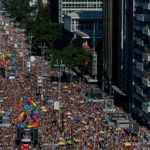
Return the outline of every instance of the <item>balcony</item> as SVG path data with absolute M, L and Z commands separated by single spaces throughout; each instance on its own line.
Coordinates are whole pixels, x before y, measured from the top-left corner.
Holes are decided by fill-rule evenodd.
M 136 24 L 135 27 L 136 30 L 141 31 L 142 31 L 142 27 L 141 26 Z
M 136 44 L 135 48 L 134 49 L 134 53 L 138 54 L 142 56 L 143 53 L 150 53 L 150 48 L 146 47 L 142 47 Z
M 150 10 L 150 3 L 143 3 L 143 7 L 142 5 L 143 9 Z
M 136 69 L 141 70 L 139 71 L 143 71 L 143 63 L 140 63 L 136 62 Z
M 134 98 L 140 102 L 143 103 L 144 101 L 143 97 L 141 97 L 135 93 L 134 94 Z
M 145 96 L 143 97 L 145 102 L 150 102 L 150 97 Z
M 136 7 L 140 7 L 140 9 L 143 5 L 142 2 L 137 1 L 135 4 Z
M 135 67 L 134 69 L 134 76 L 139 77 L 137 78 L 142 78 L 142 72 L 138 71 Z
M 143 51 L 138 48 L 135 48 L 134 51 L 134 53 L 141 55 L 142 55 L 143 52 L 141 52 Z
M 136 91 L 139 95 L 143 96 L 143 90 L 138 86 L 136 86 Z
M 150 53 L 150 48 L 146 47 L 144 49 L 145 54 L 146 53 Z
M 142 55 L 142 59 L 148 61 L 150 61 L 150 53 L 143 53 Z
M 146 87 L 150 87 L 150 82 L 148 78 L 142 78 L 142 84 L 146 86 Z
M 150 10 L 150 3 L 145 3 L 137 1 L 135 5 L 137 7 L 144 8 L 142 9 Z
M 135 37 L 135 42 L 136 40 L 137 45 L 142 46 L 144 46 L 144 41 L 137 37 Z
M 139 21 L 145 22 L 149 22 L 150 20 L 150 16 L 148 15 L 140 14 L 136 14 L 136 19 Z
M 138 46 L 145 47 L 150 47 L 150 41 L 149 41 L 145 39 L 141 39 L 140 37 L 136 36 L 135 37 L 135 41 Z
M 150 63 L 149 62 L 145 62 L 148 64 L 144 64 L 143 69 L 145 73 L 146 73 L 150 72 Z
M 149 36 L 150 36 L 150 29 L 148 28 L 143 28 L 142 31 L 143 34 Z

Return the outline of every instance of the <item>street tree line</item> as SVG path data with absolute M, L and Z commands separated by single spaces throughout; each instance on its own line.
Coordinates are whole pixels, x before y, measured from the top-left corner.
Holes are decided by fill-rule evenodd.
M 2 3 L 6 10 L 11 16 L 13 19 L 14 17 L 16 21 L 20 23 L 21 27 L 25 29 L 26 35 L 28 36 L 32 34 L 33 38 L 32 49 L 34 51 L 39 51 L 40 53 L 39 45 L 45 43 L 47 47 L 47 49 L 45 52 L 45 59 L 49 60 L 52 64 L 56 63 L 56 60 L 60 61 L 61 59 L 67 67 L 73 68 L 74 67 L 84 68 L 84 69 L 88 67 L 87 65 L 85 68 L 85 61 L 88 61 L 88 65 L 90 63 L 91 59 L 91 53 L 84 50 L 84 48 L 79 47 L 70 42 L 65 45 L 64 42 L 65 44 L 64 31 L 63 24 L 56 23 L 51 21 L 51 15 L 50 4 L 51 6 L 50 0 L 49 0 L 47 5 L 45 6 L 40 6 L 40 8 L 37 12 L 37 6 L 34 6 L 30 7 L 29 4 L 29 0 L 2 0 Z M 58 44 L 60 48 L 58 50 Z

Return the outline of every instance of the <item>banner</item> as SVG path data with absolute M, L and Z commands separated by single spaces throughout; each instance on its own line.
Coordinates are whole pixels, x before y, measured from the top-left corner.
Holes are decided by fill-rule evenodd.
M 31 68 L 31 63 L 29 62 L 27 62 L 27 67 L 30 68 Z
M 54 102 L 54 110 L 59 110 L 59 102 Z

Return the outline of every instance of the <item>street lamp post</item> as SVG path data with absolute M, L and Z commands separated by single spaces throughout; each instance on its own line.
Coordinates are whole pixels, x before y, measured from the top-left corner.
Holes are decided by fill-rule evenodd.
M 58 79 L 59 81 L 58 86 L 58 90 L 59 98 L 58 96 L 59 102 L 59 106 L 60 104 L 60 100 L 61 90 L 60 92 L 61 88 L 61 67 L 66 67 L 64 66 L 66 65 L 62 64 L 62 59 L 60 64 L 58 64 L 58 60 L 57 59 L 57 64 L 54 64 L 55 67 L 58 67 L 59 70 L 58 75 Z M 60 127 L 60 107 L 59 109 L 59 129 Z
M 24 38 L 24 34 L 21 35 L 23 35 L 22 40 L 22 50 L 23 48 L 23 44 Z M 23 55 L 23 61 L 22 68 L 24 68 L 24 52 Z
M 30 78 L 32 78 L 32 69 L 31 60 L 31 56 L 32 44 L 32 37 L 33 39 L 32 33 L 29 37 L 30 50 L 30 71 L 29 69 L 30 73 Z
M 41 98 L 42 102 L 43 100 L 43 73 L 44 65 L 43 67 L 44 54 L 44 50 L 48 47 L 44 44 L 46 43 L 44 43 L 43 47 L 41 43 L 41 46 L 38 47 L 41 48 L 42 58 L 42 74 L 41 72 L 42 80 L 42 85 Z

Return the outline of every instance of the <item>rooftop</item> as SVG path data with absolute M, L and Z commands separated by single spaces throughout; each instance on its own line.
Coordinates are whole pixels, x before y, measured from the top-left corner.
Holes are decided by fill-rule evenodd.
M 75 12 L 67 14 L 66 15 L 66 16 L 74 18 L 90 19 L 102 19 L 102 11 L 77 11 L 79 12 Z

